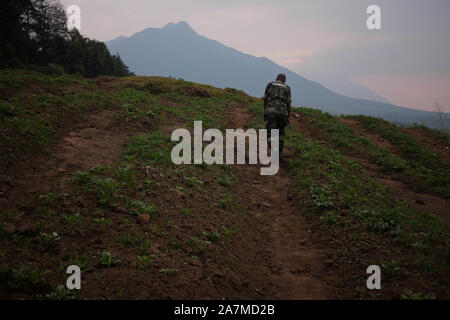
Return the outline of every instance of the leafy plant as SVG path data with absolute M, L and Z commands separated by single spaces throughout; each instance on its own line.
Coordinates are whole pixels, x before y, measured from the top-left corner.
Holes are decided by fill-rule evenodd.
M 83 217 L 78 213 L 74 214 L 63 214 L 62 216 L 65 221 L 66 225 L 67 225 L 69 230 L 73 233 L 74 231 L 75 226 L 83 220 Z
M 223 233 L 225 237 L 227 237 L 233 235 L 238 229 L 239 228 L 235 225 L 230 228 L 226 228 L 225 226 L 222 226 Z
M 397 261 L 393 260 L 391 261 L 386 261 L 381 264 L 383 272 L 387 274 L 388 275 L 393 276 L 399 273 L 401 269 L 399 264 Z
M 401 299 L 406 300 L 434 300 L 437 298 L 432 294 L 425 294 L 418 292 L 413 292 L 412 290 L 408 290 L 403 294 L 401 295 Z
M 107 224 L 108 225 L 111 224 L 112 221 L 113 220 L 109 219 L 103 217 L 101 218 L 93 218 L 93 222 L 97 223 L 100 227 L 103 230 Z
M 212 242 L 216 242 L 220 240 L 223 237 L 216 231 L 211 231 L 209 232 L 202 232 L 202 233 L 208 240 Z
M 164 273 L 167 275 L 170 275 L 168 276 L 175 274 L 173 273 L 177 272 L 177 269 L 165 268 L 161 268 L 159 271 L 159 272 Z
M 46 279 L 45 281 L 45 276 L 52 272 L 48 270 L 42 272 L 37 269 L 32 267 L 28 265 L 22 265 L 17 268 L 12 268 L 6 265 L 0 265 L 0 278 L 1 282 L 6 284 L 10 288 L 14 290 L 37 291 L 43 291 L 49 289 L 49 285 Z
M 117 258 L 112 255 L 111 252 L 107 251 L 108 250 L 104 250 L 101 252 L 100 259 L 101 264 L 105 266 L 106 267 L 110 267 L 117 264 L 119 262 L 120 262 Z
M 150 256 L 145 255 L 141 256 L 137 256 L 138 261 L 144 264 L 147 264 L 153 261 L 153 258 Z
M 228 177 L 224 176 L 220 177 L 219 176 L 218 182 L 217 180 L 218 184 L 219 184 L 226 187 L 227 186 L 231 185 L 232 184 L 232 180 Z
M 193 237 L 186 242 L 186 245 L 191 248 L 193 252 L 197 254 L 205 251 L 205 246 L 211 243 L 210 241 L 204 241 L 199 239 L 195 237 Z
M 339 216 L 335 213 L 337 212 L 331 211 L 326 211 L 321 217 L 320 215 L 320 219 L 324 221 L 329 224 L 335 224 L 338 222 L 339 218 Z
M 151 203 L 147 203 L 139 200 L 134 200 L 129 204 L 129 208 L 133 210 L 135 215 L 142 214 L 148 214 L 152 216 L 157 213 L 157 206 Z
M 51 292 L 45 296 L 47 299 L 52 300 L 72 300 L 76 298 L 76 292 L 75 290 L 71 290 L 66 287 L 63 285 L 59 285 Z
M 310 192 L 315 204 L 319 207 L 329 207 L 334 205 L 333 200 L 331 188 L 329 185 L 319 186 L 321 185 L 314 185 L 310 187 Z
M 57 232 L 53 232 L 52 234 L 49 234 L 42 232 L 40 235 L 43 246 L 48 249 L 52 249 L 56 247 L 61 238 Z

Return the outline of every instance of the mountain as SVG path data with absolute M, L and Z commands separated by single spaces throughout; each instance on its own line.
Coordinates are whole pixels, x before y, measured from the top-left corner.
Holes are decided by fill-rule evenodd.
M 333 114 L 361 114 L 379 117 L 394 122 L 402 124 L 409 124 L 415 122 L 433 127 L 439 127 L 438 113 L 422 111 L 364 99 L 352 98 L 335 93 L 317 82 L 309 80 L 279 65 L 264 57 L 257 57 L 244 53 L 198 34 L 185 21 L 177 23 L 170 23 L 162 28 L 148 28 L 129 37 L 120 37 L 106 43 L 111 53 L 119 53 L 124 62 L 129 66 L 131 71 L 138 75 L 146 75 L 180 77 L 186 80 L 207 84 L 219 87 L 232 87 L 243 90 L 251 95 L 262 97 L 266 83 L 275 79 L 277 73 L 284 72 L 287 77 L 287 83 L 292 88 L 293 105 L 314 107 Z
M 372 100 L 377 102 L 386 103 L 391 103 L 389 100 L 368 88 L 358 84 L 350 80 L 346 79 L 342 77 L 330 75 L 315 75 L 309 76 L 302 72 L 297 72 L 303 74 L 307 78 L 313 79 L 326 87 L 331 90 L 339 94 L 349 97 L 361 99 Z
M 111 45 L 120 41 L 124 39 L 126 39 L 126 37 L 124 36 L 120 36 L 118 37 L 117 37 L 109 41 L 108 42 L 109 45 Z

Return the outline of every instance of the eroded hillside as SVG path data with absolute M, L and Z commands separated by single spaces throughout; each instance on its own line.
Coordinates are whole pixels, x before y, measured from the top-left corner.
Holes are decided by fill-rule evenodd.
M 170 156 L 173 144 L 169 137 L 175 128 L 192 128 L 194 120 L 202 120 L 204 128 L 262 128 L 262 101 L 235 89 L 221 89 L 180 80 L 154 77 L 104 78 L 86 79 L 65 75 L 54 77 L 23 71 L 2 71 L 0 75 L 0 142 L 2 166 L 0 173 L 0 202 L 1 206 L 0 293 L 2 298 L 77 299 L 300 299 L 449 298 L 449 177 L 448 136 L 422 128 L 403 129 L 370 117 L 334 117 L 314 109 L 299 108 L 292 114 L 287 136 L 288 158 L 282 162 L 279 174 L 261 177 L 258 165 L 173 165 Z M 82 289 L 76 292 L 65 289 L 68 265 L 79 265 L 82 271 Z M 366 267 L 378 264 L 382 271 L 382 290 L 366 289 Z

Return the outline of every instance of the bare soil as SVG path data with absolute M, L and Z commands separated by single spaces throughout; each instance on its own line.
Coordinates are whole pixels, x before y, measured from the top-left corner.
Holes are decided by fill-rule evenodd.
M 104 110 L 91 114 L 83 119 L 74 119 L 75 125 L 63 136 L 48 148 L 43 155 L 29 157 L 12 170 L 17 171 L 17 175 L 8 178 L 9 184 L 12 188 L 7 188 L 5 195 L 8 199 L 13 199 L 17 202 L 33 194 L 49 192 L 62 182 L 62 177 L 71 175 L 80 170 L 84 170 L 99 164 L 109 164 L 118 158 L 122 151 L 124 141 L 128 134 L 115 129 L 113 123 L 118 112 L 114 110 Z
M 330 255 L 324 247 L 315 244 L 311 236 L 310 226 L 303 215 L 303 208 L 292 200 L 294 192 L 289 176 L 282 163 L 279 174 L 272 176 L 260 176 L 259 166 L 235 165 L 234 169 L 241 182 L 233 192 L 241 196 L 242 203 L 246 204 L 245 214 L 239 223 L 239 230 L 232 238 L 225 249 L 216 247 L 200 255 L 198 260 L 190 258 L 181 253 L 166 252 L 160 248 L 167 246 L 167 234 L 179 241 L 189 235 L 201 234 L 204 229 L 216 229 L 230 218 L 220 217 L 217 208 L 200 196 L 179 195 L 175 198 L 167 194 L 157 194 L 157 190 L 149 191 L 149 196 L 158 197 L 165 214 L 155 224 L 171 221 L 175 227 L 167 227 L 160 229 L 154 225 L 132 226 L 132 235 L 145 231 L 151 241 L 151 255 L 158 255 L 164 262 L 152 267 L 157 268 L 185 265 L 183 272 L 178 272 L 168 280 L 165 274 L 136 271 L 135 255 L 120 248 L 116 240 L 125 227 L 115 211 L 102 213 L 103 217 L 112 220 L 107 237 L 88 227 L 66 238 L 54 252 L 27 251 L 27 262 L 40 265 L 40 269 L 51 268 L 61 259 L 68 259 L 72 252 L 100 252 L 104 247 L 118 253 L 121 263 L 116 267 L 87 271 L 83 277 L 83 289 L 80 297 L 89 299 L 101 297 L 106 290 L 115 298 L 136 299 L 274 299 L 328 299 L 337 297 L 332 281 L 333 275 L 326 267 L 326 261 Z M 8 227 L 28 232 L 31 236 L 37 232 L 34 223 L 41 215 L 33 209 L 33 201 L 23 206 L 23 201 L 33 199 L 37 194 L 70 192 L 70 186 L 65 183 L 79 170 L 85 170 L 95 165 L 112 163 L 121 157 L 125 140 L 135 131 L 148 132 L 160 131 L 169 134 L 175 126 L 167 125 L 160 128 L 151 128 L 144 122 L 137 128 L 126 125 L 117 126 L 115 120 L 118 114 L 117 110 L 103 110 L 73 121 L 64 134 L 43 153 L 27 157 L 11 171 L 2 201 L 3 210 L 18 209 L 22 212 L 15 217 Z M 247 128 L 253 117 L 240 106 L 234 106 L 228 116 L 230 128 Z M 94 212 L 96 207 L 89 198 L 80 198 L 74 203 L 68 203 L 70 212 Z M 2 260 L 7 257 L 12 265 L 24 263 L 17 248 L 5 248 Z M 2 293 L 5 298 L 28 298 L 27 293 Z M 195 214 L 185 217 L 180 217 L 180 210 L 189 205 Z M 142 169 L 142 175 L 150 174 L 154 179 L 162 179 L 159 172 L 151 168 L 149 173 Z M 177 177 L 167 178 L 175 184 Z M 60 276 L 53 281 L 63 281 Z M 214 184 L 214 180 L 204 182 Z
M 179 192 L 174 196 L 155 189 L 148 191 L 148 196 L 157 199 L 162 212 L 151 224 L 128 226 L 113 210 L 101 214 L 112 221 L 106 235 L 89 228 L 72 235 L 53 252 L 43 253 L 39 251 L 27 252 L 28 261 L 49 268 L 62 259 L 66 260 L 72 251 L 100 252 L 104 247 L 118 253 L 121 262 L 113 268 L 99 268 L 84 275 L 83 289 L 80 298 L 99 299 L 106 291 L 112 295 L 106 298 L 128 299 L 342 299 L 335 286 L 338 276 L 332 248 L 327 245 L 328 235 L 313 234 L 314 230 L 301 203 L 296 200 L 295 188 L 283 161 L 279 173 L 273 176 L 261 176 L 258 165 L 234 165 L 233 170 L 240 182 L 233 191 L 245 206 L 236 222 L 208 200 L 208 194 L 190 194 Z M 35 194 L 71 191 L 65 183 L 75 172 L 100 164 L 110 164 L 120 158 L 126 139 L 135 132 L 162 132 L 167 135 L 177 126 L 174 122 L 157 128 L 149 126 L 146 122 L 116 125 L 117 110 L 103 110 L 73 121 L 63 135 L 43 153 L 27 157 L 7 174 L 7 185 L 0 203 L 4 210 L 15 208 L 25 199 L 31 199 Z M 449 223 L 449 201 L 430 195 L 414 193 L 400 182 L 380 173 L 379 168 L 362 157 L 357 158 L 371 175 L 389 188 L 395 197 L 412 201 L 418 208 L 440 213 L 442 219 Z M 169 246 L 169 237 L 180 242 L 205 230 L 216 230 L 226 223 L 237 223 L 239 228 L 224 247 L 222 242 L 194 258 L 188 248 L 170 251 L 163 249 Z M 150 254 L 159 257 L 158 262 L 151 265 L 154 270 L 171 267 L 184 267 L 170 277 L 160 272 L 148 272 L 136 269 L 136 254 L 122 248 L 116 239 L 126 229 L 133 235 L 145 233 L 150 241 Z M 227 112 L 228 128 L 248 128 L 255 116 L 248 113 L 243 106 L 232 105 Z M 39 215 L 29 203 L 12 222 L 14 229 L 34 232 L 32 223 Z M 163 177 L 159 171 L 153 168 L 138 168 L 143 179 L 149 177 L 157 181 L 176 184 L 183 176 Z M 342 121 L 384 148 L 395 149 L 392 145 L 375 135 L 362 130 L 356 121 L 344 119 Z M 294 116 L 290 119 L 306 137 L 313 137 L 322 143 L 327 144 L 303 119 Z M 76 203 L 70 203 L 69 211 L 88 213 L 96 210 L 91 199 L 79 198 Z M 18 248 L 5 248 L 0 258 L 19 264 L 24 261 Z M 0 298 L 30 298 L 26 293 L 2 293 Z M 190 207 L 192 215 L 180 215 L 180 210 Z M 364 281 L 364 268 L 361 273 L 354 282 Z M 212 186 L 217 183 L 212 179 L 203 182 Z M 353 283 L 345 284 L 351 292 Z M 108 82 L 99 82 L 107 88 Z
M 326 263 L 330 255 L 326 249 L 314 243 L 311 234 L 311 228 L 305 217 L 302 207 L 293 201 L 295 190 L 282 161 L 279 173 L 272 176 L 261 176 L 258 166 L 243 166 L 240 171 L 240 175 L 243 182 L 240 186 L 240 191 L 249 207 L 249 211 L 260 226 L 265 226 L 265 232 L 270 240 L 269 251 L 274 260 L 270 277 L 280 287 L 275 298 L 296 300 L 301 299 L 331 299 L 336 298 L 335 289 L 329 285 L 329 275 L 326 271 Z M 253 119 L 243 108 L 235 108 L 231 114 L 231 128 L 246 128 Z

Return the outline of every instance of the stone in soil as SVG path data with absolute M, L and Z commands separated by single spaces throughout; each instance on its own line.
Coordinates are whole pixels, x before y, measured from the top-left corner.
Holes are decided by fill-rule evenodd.
M 137 222 L 140 224 L 145 224 L 149 223 L 150 217 L 148 214 L 140 214 L 137 218 Z

